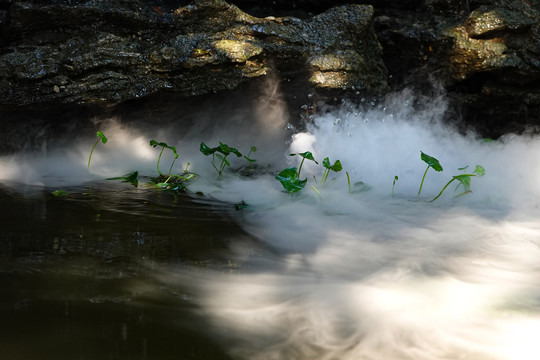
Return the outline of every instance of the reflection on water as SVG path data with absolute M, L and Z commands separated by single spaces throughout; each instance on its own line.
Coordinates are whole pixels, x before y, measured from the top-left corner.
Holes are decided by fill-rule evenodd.
M 184 195 L 178 195 L 143 187 L 136 188 L 109 181 L 68 189 L 69 195 L 54 197 L 49 189 L 13 187 L 0 189 L 0 314 L 0 348 L 4 359 L 226 359 L 224 352 L 208 335 L 206 322 L 196 312 L 198 306 L 188 288 L 180 284 L 165 284 L 156 280 L 157 274 L 165 268 L 177 272 L 186 267 L 203 270 L 214 269 L 223 272 L 234 271 L 239 266 L 238 257 L 231 258 L 229 247 L 233 245 L 254 250 L 258 246 L 236 224 L 234 211 L 230 205 L 213 202 L 195 202 Z

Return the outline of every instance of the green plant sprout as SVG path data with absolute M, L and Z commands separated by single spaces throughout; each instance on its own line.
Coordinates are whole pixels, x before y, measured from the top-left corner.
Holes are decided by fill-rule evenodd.
M 163 147 L 162 148 L 159 155 L 157 163 L 157 170 L 160 176 L 165 176 L 160 170 L 159 166 L 162 155 L 165 148 L 166 148 L 172 151 L 174 155 L 174 158 L 172 162 L 168 173 L 167 176 L 171 173 L 174 163 L 179 156 L 175 147 L 170 146 L 163 142 L 158 143 L 156 140 L 150 140 L 150 146 L 154 147 L 159 146 Z
M 328 157 L 326 157 L 323 161 L 323 166 L 325 169 L 323 173 L 321 181 L 321 185 L 326 183 L 327 179 L 329 175 L 330 171 L 338 172 L 342 170 L 343 169 L 340 160 L 336 160 L 336 161 L 332 166 Z
M 298 173 L 297 176 L 299 178 L 303 164 L 306 159 L 310 160 L 318 164 L 318 163 L 314 158 L 311 152 L 309 151 L 307 151 L 303 153 L 297 153 L 289 154 L 290 156 L 294 156 L 298 155 L 302 157 L 302 160 L 297 172 Z
M 250 158 L 251 154 L 256 152 L 257 151 L 257 147 L 253 146 L 251 146 L 250 150 L 247 156 L 246 155 L 242 156 L 249 162 L 249 168 L 252 164 L 258 160 Z
M 108 141 L 107 137 L 100 131 L 97 131 L 96 136 L 97 134 L 98 139 L 95 143 L 91 150 L 89 157 L 88 164 L 88 169 L 90 166 L 91 158 L 94 150 L 97 145 L 99 142 L 100 141 L 104 144 Z
M 352 191 L 351 186 L 350 177 L 348 172 L 346 172 L 347 179 L 348 185 L 348 189 L 350 194 Z
M 439 194 L 429 202 L 432 202 L 439 198 L 449 185 L 456 179 L 459 183 L 455 190 L 459 189 L 459 186 L 463 186 L 464 191 L 455 197 L 459 197 L 471 192 L 470 187 L 471 181 L 471 177 L 476 176 L 481 177 L 485 175 L 485 169 L 478 164 L 472 174 L 462 174 L 454 176 L 443 188 Z M 464 170 L 468 167 L 458 169 L 460 170 Z
M 399 178 L 396 174 L 396 176 L 394 176 L 392 189 L 392 197 L 396 196 L 395 195 L 395 185 L 397 180 L 399 180 Z
M 443 168 L 437 159 L 426 154 L 421 151 L 421 160 L 422 160 L 428 165 L 424 173 L 419 189 L 417 196 L 419 196 L 421 192 L 426 175 L 429 168 L 433 168 L 435 171 L 439 172 L 443 171 Z
M 295 166 L 290 168 L 287 168 L 278 173 L 275 178 L 280 181 L 285 190 L 291 194 L 299 191 L 303 189 L 307 182 L 307 178 L 301 181 L 298 177 L 298 170 Z
M 123 176 L 119 177 L 108 178 L 107 180 L 121 180 L 121 181 L 129 183 L 135 187 L 139 186 L 138 185 L 138 171 L 134 171 Z
M 218 173 L 218 180 L 221 179 L 224 170 L 226 166 L 228 167 L 232 164 L 226 158 L 232 153 L 239 157 L 243 156 L 237 149 L 229 146 L 220 142 L 219 141 L 219 146 L 212 148 L 208 147 L 204 142 L 201 142 L 200 147 L 200 152 L 207 156 L 212 155 L 212 164 L 214 168 Z M 216 157 L 221 161 L 219 165 L 216 165 Z M 251 162 L 252 158 L 247 160 Z
M 303 164 L 306 159 L 313 161 L 318 164 L 318 163 L 314 158 L 311 152 L 307 151 L 303 153 L 293 154 L 289 154 L 290 156 L 294 156 L 298 155 L 302 157 L 302 160 L 299 168 L 293 167 L 285 169 L 278 173 L 275 178 L 280 181 L 285 190 L 291 194 L 299 191 L 303 189 L 307 182 L 307 178 L 303 180 L 300 180 L 300 175 Z

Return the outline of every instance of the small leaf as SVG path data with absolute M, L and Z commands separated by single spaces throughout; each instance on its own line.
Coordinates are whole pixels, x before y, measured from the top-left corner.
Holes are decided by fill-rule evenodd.
M 421 159 L 431 167 L 438 172 L 443 171 L 443 168 L 437 159 L 426 154 L 422 152 L 421 153 Z
M 138 186 L 138 171 L 134 171 L 123 176 L 119 177 L 108 178 L 107 180 L 120 180 L 124 182 L 127 182 L 136 187 Z
M 396 175 L 394 178 L 395 181 L 399 180 L 399 177 Z
M 167 148 L 171 150 L 172 151 L 173 151 L 175 159 L 176 158 L 180 157 L 179 156 L 179 153 L 178 155 L 176 147 L 168 146 L 164 146 Z
M 329 169 L 335 172 L 338 172 L 342 170 L 342 166 L 340 160 L 336 160 L 336 161 L 333 165 L 329 167 Z
M 303 189 L 307 182 L 307 178 L 303 180 L 298 179 L 297 170 L 296 166 L 291 168 L 288 168 L 281 171 L 280 173 L 276 175 L 276 179 L 280 181 L 285 190 L 290 193 L 294 193 L 299 191 Z
M 323 161 L 323 167 L 324 167 L 331 170 L 335 172 L 338 172 L 342 170 L 342 166 L 340 160 L 338 160 L 332 165 L 331 165 L 328 157 L 326 157 Z
M 311 152 L 310 151 L 306 151 L 306 152 L 297 154 L 304 158 L 315 162 L 317 165 L 318 163 L 314 158 Z
M 467 166 L 459 168 L 457 169 L 461 171 L 462 171 L 466 170 L 469 166 L 467 164 Z
M 485 175 L 485 170 L 482 166 L 478 165 L 477 164 L 475 169 L 474 172 L 475 173 L 480 177 Z
M 236 210 L 241 210 L 245 209 L 249 206 L 245 201 L 241 201 L 241 202 L 234 205 Z
M 214 153 L 219 149 L 218 147 L 214 148 L 211 148 L 207 146 L 204 142 L 201 142 L 200 147 L 200 152 L 204 154 L 206 156 L 210 155 Z
M 471 178 L 471 174 L 463 174 L 461 175 L 453 176 L 453 179 L 455 179 L 459 181 L 463 186 L 465 192 L 471 191 L 470 190 Z
M 59 189 L 52 192 L 52 195 L 56 197 L 63 197 L 69 195 L 69 192 L 64 190 Z
M 97 134 L 96 134 L 101 140 L 104 145 L 108 140 L 106 136 L 100 131 L 97 131 Z
M 155 147 L 160 144 L 155 140 L 150 140 L 150 141 L 149 145 L 153 147 Z
M 241 157 L 242 155 L 237 149 L 229 146 L 220 142 L 219 149 L 218 151 L 225 155 L 229 155 L 230 153 L 234 153 L 237 157 Z
M 250 151 L 251 152 L 257 152 L 257 147 L 253 146 L 251 146 Z

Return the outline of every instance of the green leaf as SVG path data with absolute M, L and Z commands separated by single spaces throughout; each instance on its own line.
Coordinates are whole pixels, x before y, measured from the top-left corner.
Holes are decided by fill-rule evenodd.
M 399 180 L 399 177 L 396 175 L 394 178 L 395 181 Z
M 214 148 L 211 148 L 207 146 L 204 142 L 201 142 L 200 147 L 200 152 L 204 154 L 206 156 L 210 155 L 214 153 L 219 149 L 218 147 Z
M 159 143 L 155 140 L 151 139 L 149 144 L 150 146 L 155 147 L 159 145 Z
M 298 179 L 297 170 L 296 166 L 291 168 L 288 168 L 281 171 L 280 173 L 276 175 L 276 179 L 280 181 L 285 190 L 290 193 L 294 193 L 299 191 L 303 189 L 307 182 L 307 178 L 303 180 Z
M 244 201 L 241 201 L 241 202 L 234 205 L 236 210 L 242 210 L 248 208 L 249 205 Z
M 241 157 L 243 155 L 235 148 L 231 147 L 226 144 L 219 142 L 219 147 L 218 151 L 225 155 L 229 155 L 230 153 L 234 153 L 237 157 Z
M 97 131 L 97 134 L 96 134 L 101 140 L 104 145 L 108 140 L 106 136 L 100 131 Z
M 319 163 L 314 159 L 314 158 L 311 152 L 309 151 L 307 151 L 303 153 L 298 153 L 298 155 L 299 155 L 305 159 L 307 159 L 313 161 L 317 164 Z
M 253 146 L 251 146 L 250 151 L 251 152 L 257 152 L 257 147 Z
M 64 190 L 59 189 L 52 192 L 52 195 L 56 197 L 62 197 L 66 196 L 70 194 L 69 192 Z
M 176 147 L 168 146 L 164 146 L 167 148 L 171 150 L 172 152 L 173 150 L 174 157 L 177 158 L 179 157 L 179 153 L 178 155 Z
M 431 167 L 438 172 L 443 171 L 443 168 L 437 159 L 426 154 L 422 152 L 421 153 L 421 159 Z
M 323 167 L 324 167 L 335 172 L 338 172 L 342 170 L 342 166 L 340 160 L 338 160 L 332 165 L 331 165 L 328 157 L 326 157 L 323 161 Z
M 138 171 L 134 171 L 123 176 L 119 177 L 108 178 L 107 180 L 120 180 L 124 182 L 127 182 L 136 187 L 138 186 Z
M 485 175 L 485 170 L 482 166 L 478 165 L 477 164 L 475 169 L 474 172 L 475 173 L 480 177 Z
M 461 171 L 462 171 L 466 170 L 469 166 L 467 164 L 467 166 L 459 168 L 457 169 Z
M 471 174 L 463 174 L 459 175 L 453 176 L 453 178 L 459 181 L 464 187 L 466 191 L 470 189 L 471 179 Z

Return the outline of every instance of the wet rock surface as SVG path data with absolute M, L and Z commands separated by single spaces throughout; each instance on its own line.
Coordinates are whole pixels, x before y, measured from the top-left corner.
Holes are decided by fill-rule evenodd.
M 440 84 L 448 94 L 453 103 L 451 116 L 464 118 L 467 126 L 475 128 L 485 135 L 495 137 L 510 131 L 522 131 L 527 127 L 540 125 L 540 36 L 540 15 L 538 2 L 520 1 L 455 1 L 427 0 L 422 7 L 414 11 L 399 11 L 389 10 L 380 14 L 375 20 L 376 34 L 384 49 L 384 62 L 394 79 L 394 86 L 406 84 L 426 89 L 431 88 L 433 82 Z
M 304 77 L 308 86 L 327 88 L 357 88 L 372 92 L 387 91 L 385 67 L 380 56 L 381 49 L 372 31 L 373 8 L 369 6 L 351 5 L 337 7 L 306 20 L 291 17 L 279 18 L 256 18 L 221 0 L 199 0 L 180 8 L 155 6 L 141 1 L 60 1 L 44 2 L 33 0 L 29 1 L 15 1 L 9 8 L 8 20 L 4 26 L 3 46 L 0 58 L 0 102 L 5 105 L 117 103 L 155 93 L 161 90 L 169 90 L 190 96 L 236 88 L 239 84 L 254 78 L 272 75 L 284 80 Z
M 530 0 L 410 0 L 292 1 L 231 0 L 230 4 L 219 0 L 175 1 L 171 0 L 136 1 L 59 0 L 0 1 L 0 110 L 26 108 L 41 105 L 97 106 L 116 104 L 165 92 L 179 94 L 187 99 L 245 89 L 248 93 L 269 78 L 278 80 L 291 109 L 303 112 L 300 107 L 309 93 L 355 99 L 383 94 L 393 88 L 413 87 L 428 94 L 438 87 L 452 100 L 448 118 L 465 120 L 465 127 L 473 127 L 486 136 L 496 137 L 510 131 L 522 131 L 527 127 L 540 125 L 540 3 Z

